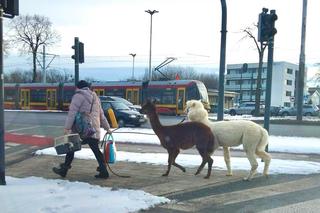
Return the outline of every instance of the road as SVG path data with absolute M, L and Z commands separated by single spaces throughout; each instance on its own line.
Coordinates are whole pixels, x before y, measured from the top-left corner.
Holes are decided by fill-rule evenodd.
M 27 128 L 34 126 L 39 126 L 37 134 L 46 135 L 46 129 L 48 129 L 49 133 L 54 133 L 59 130 L 63 127 L 66 116 L 66 112 L 55 113 L 57 112 L 33 112 L 11 111 L 5 111 L 5 125 L 6 131 L 23 130 L 23 131 Z M 285 136 L 312 137 L 320 137 L 319 122 L 313 125 L 307 124 L 290 124 L 285 122 L 282 124 L 273 124 L 271 120 L 270 129 L 270 135 Z M 185 116 L 167 116 L 161 115 L 160 118 L 162 124 L 167 125 L 177 124 L 183 120 Z M 143 128 L 151 128 L 149 122 L 145 123 L 147 124 L 142 125 Z M 56 136 L 55 134 L 52 136 Z M 40 132 L 43 131 L 43 133 Z

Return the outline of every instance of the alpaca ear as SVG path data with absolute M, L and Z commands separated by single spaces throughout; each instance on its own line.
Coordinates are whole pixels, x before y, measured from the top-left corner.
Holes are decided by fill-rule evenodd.
M 153 104 L 156 104 L 156 101 L 158 100 L 154 99 L 152 101 Z

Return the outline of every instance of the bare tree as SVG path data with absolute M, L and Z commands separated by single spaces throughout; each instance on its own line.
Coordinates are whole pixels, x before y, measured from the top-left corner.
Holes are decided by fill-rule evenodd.
M 257 85 L 255 93 L 255 107 L 254 116 L 259 116 L 260 114 L 260 99 L 262 87 L 261 84 L 262 69 L 263 61 L 264 51 L 267 45 L 266 43 L 262 42 L 258 42 L 257 38 L 253 35 L 253 31 L 258 29 L 258 25 L 254 23 L 254 27 L 248 27 L 242 30 L 245 34 L 245 35 L 243 38 L 243 39 L 248 38 L 253 40 L 255 45 L 258 52 L 259 58 L 259 62 L 257 80 Z
M 31 77 L 32 75 L 32 71 L 24 71 L 20 69 L 18 69 L 6 74 L 4 74 L 4 82 L 7 83 L 30 83 L 32 82 L 32 78 Z
M 21 53 L 27 53 L 27 54 L 31 52 L 33 61 L 33 73 L 32 82 L 36 82 L 38 78 L 37 75 L 37 66 L 36 62 L 37 52 L 40 46 L 43 45 L 49 46 L 54 44 L 60 40 L 60 37 L 58 33 L 52 29 L 52 24 L 48 18 L 43 16 L 37 15 L 29 16 L 31 15 L 21 15 L 14 18 L 10 24 L 11 28 L 15 31 L 12 40 L 12 42 L 16 43 L 21 45 L 21 50 L 20 48 Z

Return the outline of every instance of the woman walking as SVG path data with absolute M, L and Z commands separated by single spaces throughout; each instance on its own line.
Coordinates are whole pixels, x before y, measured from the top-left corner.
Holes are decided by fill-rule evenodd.
M 105 166 L 103 155 L 100 150 L 98 144 L 100 137 L 100 127 L 102 127 L 109 133 L 111 133 L 109 124 L 104 114 L 99 98 L 96 93 L 90 90 L 90 84 L 84 80 L 80 80 L 76 86 L 77 88 L 75 93 L 72 98 L 71 105 L 70 103 L 68 115 L 65 122 L 64 130 L 64 134 L 70 134 L 75 118 L 77 112 L 84 112 L 88 113 L 92 121 L 92 125 L 95 129 L 95 133 L 90 137 L 83 140 L 82 144 L 88 144 L 93 152 L 99 165 L 97 169 L 100 173 L 94 176 L 97 178 L 102 178 L 106 179 L 110 176 Z M 74 158 L 74 152 L 67 152 L 64 163 L 60 164 L 60 167 L 54 167 L 53 172 L 61 176 L 61 177 L 65 177 L 68 171 L 71 167 L 71 164 Z

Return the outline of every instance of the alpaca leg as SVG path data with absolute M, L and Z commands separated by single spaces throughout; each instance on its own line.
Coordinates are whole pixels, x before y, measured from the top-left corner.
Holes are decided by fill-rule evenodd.
M 258 161 L 257 163 L 256 157 L 254 152 L 250 150 L 246 150 L 246 154 L 249 161 L 251 165 L 251 169 L 247 177 L 246 177 L 243 179 L 248 181 L 252 179 L 252 178 L 256 173 L 256 172 L 258 165 Z
M 207 162 L 208 160 L 208 170 L 207 175 L 203 178 L 208 179 L 209 179 L 209 178 L 211 174 L 212 169 L 213 159 L 209 156 L 211 155 L 206 156 L 208 157 Z
M 230 152 L 229 147 L 223 147 L 224 153 L 224 158 L 227 169 L 227 172 L 226 176 L 231 176 L 233 175 L 231 170 L 230 159 Z
M 197 175 L 200 173 L 210 157 L 211 156 L 204 151 L 198 150 L 202 158 L 202 162 L 197 170 L 198 171 L 194 174 Z M 209 157 L 208 159 L 208 157 L 208 155 Z
M 202 157 L 202 162 L 197 170 L 198 171 L 194 174 L 197 175 L 202 171 L 202 170 L 204 166 L 207 162 L 207 160 L 203 158 Z
M 173 160 L 172 165 L 173 165 L 180 169 L 184 172 L 186 172 L 186 169 L 182 166 L 178 164 L 175 162 L 176 158 L 178 155 L 180 151 L 178 150 L 176 150 L 172 152 L 172 156 Z
M 168 159 L 168 165 L 166 173 L 165 173 L 161 176 L 168 176 L 169 173 L 171 168 L 172 162 L 172 152 L 167 153 L 169 154 Z
M 256 153 L 264 162 L 264 168 L 263 175 L 267 177 L 268 177 L 268 172 L 271 159 L 271 155 L 268 153 L 264 151 L 258 151 L 257 149 Z

